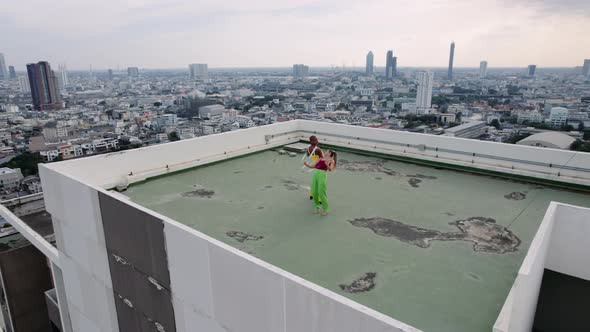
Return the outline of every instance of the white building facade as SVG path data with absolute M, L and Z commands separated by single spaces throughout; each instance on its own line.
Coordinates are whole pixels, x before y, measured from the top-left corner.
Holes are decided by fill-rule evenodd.
M 417 110 L 426 110 L 431 108 L 432 97 L 433 77 L 433 73 L 425 71 L 423 72 L 418 72 L 416 77 L 418 86 L 417 88 L 416 105 Z
M 189 64 L 188 69 L 189 67 L 189 78 L 194 79 L 208 79 L 208 65 L 206 64 Z
M 552 126 L 557 128 L 566 125 L 569 114 L 569 110 L 563 107 L 553 107 L 550 112 L 550 115 L 549 120 Z

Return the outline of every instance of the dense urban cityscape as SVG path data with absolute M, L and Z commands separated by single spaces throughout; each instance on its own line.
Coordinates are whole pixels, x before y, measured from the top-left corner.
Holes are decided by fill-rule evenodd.
M 451 42 L 448 68 L 414 68 L 398 67 L 398 59 L 390 49 L 385 56 L 385 69 L 374 66 L 377 55 L 370 51 L 366 55 L 366 68 L 316 68 L 297 63 L 291 68 L 211 68 L 201 63 L 189 64 L 188 69 L 150 70 L 133 67 L 93 71 L 68 71 L 66 64 L 51 64 L 42 60 L 19 69 L 6 63 L 0 52 L 0 123 L 2 176 L 2 198 L 16 197 L 24 192 L 35 193 L 41 191 L 36 163 L 62 160 L 162 143 L 296 119 L 303 119 L 422 133 L 429 135 L 441 135 L 590 152 L 590 59 L 580 60 L 580 66 L 573 68 L 538 68 L 533 64 L 525 68 L 496 68 L 483 59 L 478 68 L 453 68 L 455 45 Z

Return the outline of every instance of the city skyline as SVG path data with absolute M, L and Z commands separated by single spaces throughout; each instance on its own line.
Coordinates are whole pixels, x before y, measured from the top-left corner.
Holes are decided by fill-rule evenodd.
M 352 1 L 342 4 L 332 0 L 316 1 L 286 1 L 279 3 L 266 0 L 244 3 L 233 1 L 223 6 L 212 1 L 204 1 L 197 4 L 156 1 L 135 1 L 124 5 L 106 0 L 81 4 L 62 2 L 30 14 L 25 3 L 7 3 L 3 8 L 3 50 L 7 64 L 14 65 L 20 71 L 28 63 L 43 59 L 53 63 L 67 63 L 70 69 L 84 69 L 91 63 L 97 68 L 137 66 L 143 68 L 181 68 L 197 59 L 214 67 L 280 67 L 300 62 L 313 66 L 361 66 L 368 49 L 378 56 L 393 47 L 404 66 L 444 67 L 448 59 L 448 42 L 454 39 L 461 48 L 455 59 L 455 67 L 476 67 L 482 57 L 497 67 L 524 67 L 531 62 L 543 67 L 578 67 L 590 53 L 590 45 L 578 42 L 579 31 L 590 31 L 590 4 L 582 1 L 570 1 L 565 4 L 555 1 L 526 0 L 508 3 L 503 0 L 483 1 L 477 5 L 460 1 L 425 4 L 418 3 L 404 4 L 404 11 L 389 10 L 401 6 L 398 2 L 375 0 L 366 2 Z M 60 17 L 68 13 L 67 19 L 57 19 L 50 26 L 40 17 Z M 265 31 L 265 39 L 272 41 L 265 45 L 254 41 L 261 36 L 259 31 Z M 417 16 L 430 23 L 421 25 L 412 24 Z M 384 59 L 380 55 L 375 61 L 375 66 L 382 67 Z M 185 40 L 195 40 L 208 47 L 199 47 Z

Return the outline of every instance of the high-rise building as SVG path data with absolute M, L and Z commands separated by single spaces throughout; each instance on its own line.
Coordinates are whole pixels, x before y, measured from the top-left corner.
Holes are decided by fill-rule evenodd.
M 454 55 L 455 45 L 454 41 L 453 41 L 450 46 L 449 64 L 448 69 L 448 80 L 452 80 L 453 78 L 453 69 Z
M 397 77 L 397 58 L 395 55 L 393 58 L 393 77 Z
M 293 67 L 293 76 L 296 77 L 306 77 L 309 73 L 309 68 L 307 65 L 301 64 L 294 64 Z
M 372 51 L 369 51 L 369 52 L 366 57 L 366 74 L 371 75 L 373 74 L 374 70 L 374 56 Z
M 27 77 L 21 76 L 19 78 L 19 83 L 20 91 L 24 93 L 30 93 L 31 91 L 29 81 Z
M 111 80 L 109 81 L 113 80 L 113 71 L 112 69 L 108 69 L 108 73 L 107 71 L 108 76 L 108 80 Z
M 138 77 L 139 75 L 139 71 L 138 67 L 128 67 L 128 76 L 131 77 Z
M 69 86 L 69 81 L 68 76 L 67 69 L 65 64 L 60 64 L 62 65 L 58 65 L 59 74 L 60 82 L 60 87 L 63 91 L 66 87 Z
M 41 61 L 36 64 L 27 64 L 27 69 L 33 103 L 34 109 L 39 111 L 52 110 L 57 110 L 62 108 L 61 100 L 58 87 L 58 79 L 54 72 L 52 71 L 49 63 L 45 61 Z
M 432 93 L 433 81 L 433 72 L 421 71 L 423 72 L 418 72 L 416 77 L 418 85 L 417 91 L 416 102 L 416 110 L 426 110 L 431 108 Z
M 15 79 L 17 77 L 16 74 L 15 68 L 14 66 L 10 66 L 8 67 L 9 71 L 9 78 L 11 79 Z
M 208 65 L 206 64 L 199 64 L 195 63 L 193 64 L 189 64 L 189 78 L 192 79 L 208 79 Z
M 4 80 L 9 78 L 8 73 L 5 61 L 4 54 L 2 53 L 0 53 L 0 80 Z
M 389 50 L 386 55 L 386 74 L 385 72 L 386 79 L 392 79 L 394 76 L 394 62 L 393 51 L 391 50 Z
M 534 77 L 536 74 L 536 65 L 529 65 L 528 68 L 528 76 L 530 77 Z
M 479 74 L 480 78 L 485 78 L 487 75 L 487 65 L 488 65 L 487 61 L 481 61 L 480 63 L 480 67 Z
M 590 59 L 585 59 L 584 61 L 583 70 L 583 74 L 586 76 L 590 76 Z

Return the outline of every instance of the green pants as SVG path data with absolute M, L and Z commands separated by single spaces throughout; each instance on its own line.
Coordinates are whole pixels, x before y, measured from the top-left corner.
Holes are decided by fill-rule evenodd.
M 327 197 L 327 171 L 319 170 L 314 168 L 312 175 L 311 190 L 315 207 L 317 210 L 321 206 L 324 212 L 328 212 L 329 207 Z

